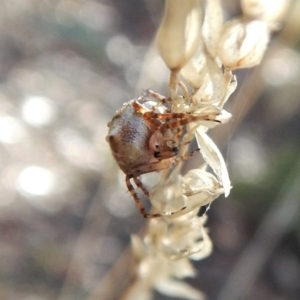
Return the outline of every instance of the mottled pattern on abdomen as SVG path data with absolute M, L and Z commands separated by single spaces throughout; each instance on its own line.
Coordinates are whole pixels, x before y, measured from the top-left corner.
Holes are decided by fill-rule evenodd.
M 110 129 L 107 138 L 115 158 L 121 169 L 126 173 L 135 168 L 149 163 L 152 158 L 152 155 L 149 151 L 149 142 L 151 131 L 149 124 L 144 120 L 142 115 L 136 112 L 129 102 L 124 106 L 110 123 Z

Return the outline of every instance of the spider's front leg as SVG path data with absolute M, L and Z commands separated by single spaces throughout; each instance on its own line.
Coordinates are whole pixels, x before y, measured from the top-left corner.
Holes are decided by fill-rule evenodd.
M 161 104 L 165 104 L 164 103 L 168 102 L 166 97 L 160 94 L 149 89 L 148 89 L 144 91 L 143 96 L 144 97 L 152 97 L 158 99 Z
M 214 122 L 216 123 L 220 123 L 222 122 L 216 119 L 216 118 L 219 114 L 215 113 L 215 115 L 210 115 L 206 114 L 200 115 L 194 115 L 183 113 L 158 113 L 150 111 L 149 112 L 145 112 L 143 115 L 144 119 L 149 120 L 165 120 L 165 121 L 160 128 L 160 129 L 163 133 L 164 130 L 178 127 L 186 125 L 193 122 L 206 121 Z
M 137 187 L 142 190 L 145 195 L 149 198 L 149 192 L 148 190 L 144 185 L 141 180 L 137 177 L 133 177 L 133 179 Z
M 152 213 L 154 214 L 147 213 L 134 188 L 130 181 L 131 178 L 133 178 L 138 187 L 147 195 L 149 195 L 149 193 L 142 183 L 137 177 L 133 177 L 128 175 L 126 175 L 126 184 L 129 191 L 134 199 L 135 203 L 143 217 L 147 219 L 152 218 L 154 218 L 166 216 L 173 216 L 181 212 L 186 209 L 186 205 L 179 210 L 174 212 L 168 213 L 158 214 L 160 213 Z
M 141 166 L 132 170 L 131 170 L 130 174 L 126 174 L 126 183 L 127 187 L 133 198 L 140 212 L 144 218 L 152 218 L 166 216 L 175 215 L 185 209 L 187 207 L 182 207 L 179 211 L 171 212 L 154 213 L 154 214 L 147 213 L 137 193 L 130 180 L 133 179 L 137 187 L 142 190 L 147 197 L 149 197 L 149 192 L 138 177 L 143 174 L 150 173 L 156 171 L 160 171 L 165 169 L 169 169 L 176 161 L 176 158 L 169 159 L 164 159 L 158 162 L 153 163 Z
M 161 217 L 162 215 L 157 213 L 151 214 L 147 213 L 144 207 L 135 190 L 130 181 L 131 178 L 135 178 L 134 179 L 136 183 L 136 178 L 132 176 L 126 175 L 126 184 L 129 191 L 134 199 L 135 202 L 140 212 L 143 216 L 145 218 L 150 218 Z M 145 187 L 142 184 L 143 188 Z M 141 188 L 143 191 L 145 190 Z M 139 180 L 138 181 L 139 183 Z
M 147 197 L 149 197 L 149 193 L 145 186 L 142 183 L 138 177 L 140 175 L 163 170 L 171 167 L 173 163 L 173 160 L 168 159 L 140 166 L 131 170 L 130 174 L 126 174 L 126 179 L 125 179 L 127 187 L 133 198 L 140 212 L 143 216 L 145 218 L 150 218 L 161 217 L 162 215 L 158 213 L 151 214 L 147 213 L 139 197 L 130 181 L 131 178 L 133 178 L 138 188 L 139 188 L 144 192 Z

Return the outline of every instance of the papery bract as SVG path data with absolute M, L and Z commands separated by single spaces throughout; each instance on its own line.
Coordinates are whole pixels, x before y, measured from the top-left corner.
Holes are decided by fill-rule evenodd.
M 201 251 L 191 254 L 190 258 L 193 260 L 199 260 L 203 259 L 207 257 L 211 254 L 213 246 L 212 242 L 207 233 L 205 228 L 203 227 L 201 228 L 202 240 L 202 247 Z
M 151 203 L 157 212 L 163 215 L 170 215 L 180 211 L 185 207 L 186 203 L 186 196 L 184 196 L 182 192 L 182 188 L 181 177 L 179 177 L 172 180 L 160 180 L 160 182 L 151 189 L 150 193 L 150 197 Z
M 202 49 L 199 48 L 199 49 L 195 55 L 182 69 L 181 75 L 183 76 L 183 77 L 193 88 L 198 89 L 204 84 L 204 79 L 206 76 L 208 81 L 207 67 L 206 63 L 206 59 Z
M 220 3 L 220 0 L 207 0 L 205 12 L 205 16 L 202 28 L 202 32 L 206 48 L 211 56 L 215 58 L 217 50 L 217 45 L 220 35 L 222 28 L 222 11 Z
M 177 281 L 179 280 L 166 279 L 157 283 L 156 288 L 158 291 L 173 298 L 175 297 L 178 298 L 183 298 L 191 300 L 204 300 L 205 298 L 204 294 L 187 284 L 182 282 Z
M 165 14 L 157 35 L 157 40 L 158 50 L 162 58 L 170 70 L 174 70 L 181 69 L 195 53 L 200 44 L 201 38 L 201 8 L 199 0 L 187 0 L 183 1 L 179 0 L 166 0 Z
M 248 20 L 243 18 L 239 18 L 230 21 L 225 24 L 218 44 L 218 56 L 222 61 L 223 65 L 228 69 L 248 68 L 259 64 L 263 56 L 269 41 L 269 31 L 267 23 L 257 20 Z
M 288 0 L 241 0 L 241 7 L 244 14 L 252 18 L 257 18 L 264 21 L 268 23 L 269 27 L 276 30 L 286 15 L 288 9 L 292 1 Z
M 215 144 L 206 133 L 198 129 L 196 132 L 196 139 L 203 157 L 208 164 L 213 170 L 217 176 L 224 189 L 225 196 L 228 197 L 231 187 L 231 185 L 226 165 L 224 159 L 219 150 Z
M 169 227 L 167 233 L 162 240 L 162 246 L 161 244 L 162 252 L 167 255 L 169 259 L 176 260 L 196 254 L 200 257 L 201 256 L 205 257 L 208 255 L 207 248 L 205 244 L 207 240 L 208 236 L 203 237 L 203 231 L 205 231 L 202 226 L 202 223 L 197 215 L 195 215 L 190 219 L 188 224 L 184 223 L 178 222 Z

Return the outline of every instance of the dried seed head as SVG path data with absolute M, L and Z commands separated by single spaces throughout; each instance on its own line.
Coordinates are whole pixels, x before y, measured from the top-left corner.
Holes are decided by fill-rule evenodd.
M 223 20 L 222 19 L 222 8 L 220 4 L 220 0 L 208 0 L 210 1 L 206 1 L 205 16 L 203 25 L 202 29 L 203 39 L 204 37 L 206 47 L 209 53 L 214 57 L 216 56 L 217 48 L 217 44 L 221 33 Z
M 205 80 L 207 81 L 209 78 L 207 71 L 206 59 L 204 53 L 199 49 L 196 54 L 183 68 L 181 72 L 182 77 L 195 89 L 198 89 L 205 84 Z
M 271 0 L 241 0 L 241 6 L 244 14 L 249 17 L 254 19 L 255 18 L 262 20 L 268 23 L 270 29 L 274 30 L 278 29 L 279 25 L 284 18 L 291 3 L 291 0 L 275 0 L 277 1 Z
M 172 213 L 181 211 L 186 205 L 186 196 L 184 196 L 182 192 L 181 182 L 181 178 L 180 176 L 174 180 L 171 179 L 167 180 L 161 180 L 155 187 L 151 189 L 150 194 L 151 205 L 152 204 L 156 211 L 163 215 L 171 215 Z
M 195 212 L 191 212 L 189 217 L 185 221 L 185 216 L 183 216 L 173 222 L 171 226 L 165 223 L 165 225 L 161 224 L 160 228 L 164 226 L 168 228 L 166 228 L 166 232 L 162 239 L 161 248 L 163 252 L 169 259 L 176 260 L 189 256 L 193 254 L 197 254 L 203 258 L 210 254 L 211 248 L 207 250 L 208 243 L 206 244 L 205 230 L 202 226 L 202 220 L 195 215 Z M 205 248 L 205 254 L 203 251 Z M 209 238 L 206 240 L 210 241 Z
M 269 40 L 269 31 L 267 23 L 259 20 L 251 20 L 240 18 L 229 21 L 225 24 L 218 45 L 218 55 L 227 69 L 248 68 L 259 64 L 263 56 Z
M 224 190 L 225 197 L 228 197 L 231 187 L 231 185 L 227 169 L 226 164 L 222 155 L 217 147 L 207 134 L 199 128 L 196 133 L 197 142 L 201 149 L 201 153 L 204 159 L 213 170 L 217 177 L 221 185 L 223 186 Z
M 166 3 L 165 13 L 157 35 L 157 42 L 159 53 L 170 70 L 176 70 L 181 69 L 190 59 L 195 53 L 200 44 L 201 36 L 201 9 L 199 0 L 187 0 L 183 1 L 179 0 L 167 0 Z

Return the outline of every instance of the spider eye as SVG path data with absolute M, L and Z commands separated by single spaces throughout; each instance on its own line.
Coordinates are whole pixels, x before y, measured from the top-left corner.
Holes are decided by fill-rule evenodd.
M 159 152 L 154 152 L 154 156 L 155 158 L 159 158 L 161 155 L 161 153 Z
M 156 144 L 155 147 L 157 150 L 159 147 L 159 145 Z
M 178 152 L 178 147 L 173 147 L 172 150 L 176 155 Z

